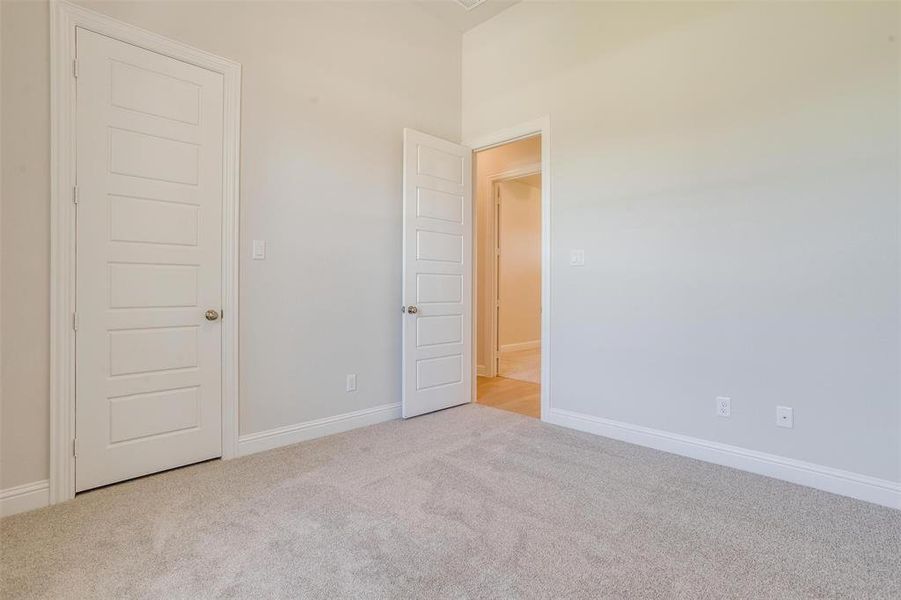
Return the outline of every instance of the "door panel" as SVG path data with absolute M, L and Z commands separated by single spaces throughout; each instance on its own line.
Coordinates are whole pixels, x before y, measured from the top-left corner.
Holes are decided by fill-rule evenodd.
M 199 149 L 196 145 L 140 133 L 110 128 L 109 138 L 110 150 L 110 173 L 182 184 L 197 185 L 199 176 Z
M 186 205 L 173 202 L 113 195 L 109 195 L 110 209 L 110 240 L 120 242 L 137 242 L 172 245 L 196 246 L 198 242 L 198 210 L 196 206 Z
M 113 444 L 186 429 L 199 426 L 200 406 L 200 393 L 198 385 L 186 388 L 114 397 L 110 399 L 110 440 Z
M 416 312 L 405 311 L 403 318 L 403 416 L 407 418 L 471 401 L 472 354 L 471 349 L 471 248 L 472 244 L 471 151 L 462 146 L 412 130 L 404 130 L 404 205 L 403 298 L 406 306 L 416 306 Z
M 79 71 L 76 82 L 78 207 L 77 212 L 76 305 L 78 320 L 76 335 L 76 487 L 79 491 L 221 455 L 221 338 L 219 321 L 206 321 L 204 311 L 221 307 L 223 82 L 222 75 L 79 28 L 75 34 Z

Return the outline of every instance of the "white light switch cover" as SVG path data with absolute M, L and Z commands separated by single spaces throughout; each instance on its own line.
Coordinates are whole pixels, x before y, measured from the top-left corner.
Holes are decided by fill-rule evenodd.
M 265 259 L 266 251 L 266 242 L 263 240 L 253 240 L 252 258 L 255 260 L 261 260 Z
M 585 266 L 585 251 L 582 249 L 572 249 L 570 255 L 570 266 Z

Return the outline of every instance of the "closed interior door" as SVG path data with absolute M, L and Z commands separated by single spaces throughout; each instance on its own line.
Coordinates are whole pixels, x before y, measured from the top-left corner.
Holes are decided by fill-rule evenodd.
M 404 194 L 403 291 L 404 305 L 403 326 L 403 364 L 402 411 L 405 418 L 469 402 L 472 394 L 471 300 L 472 240 L 471 152 L 468 148 L 414 130 L 404 130 Z
M 222 245 L 223 75 L 79 28 L 76 36 L 77 58 L 76 101 L 77 110 L 76 407 L 76 492 L 221 455 L 221 339 L 220 326 Z

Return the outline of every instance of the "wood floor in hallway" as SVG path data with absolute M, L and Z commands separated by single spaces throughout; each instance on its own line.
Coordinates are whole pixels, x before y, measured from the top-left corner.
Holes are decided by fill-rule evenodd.
M 524 350 L 502 352 L 499 356 L 497 375 L 500 377 L 539 384 L 540 380 L 540 349 L 536 348 Z
M 488 378 L 479 376 L 477 380 L 477 403 L 535 418 L 540 418 L 540 384 L 501 377 Z

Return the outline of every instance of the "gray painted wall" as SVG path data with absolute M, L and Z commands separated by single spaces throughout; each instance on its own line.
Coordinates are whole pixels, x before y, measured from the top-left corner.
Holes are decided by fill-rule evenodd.
M 260 2 L 153 2 L 82 2 L 90 8 L 236 61 L 243 64 L 241 192 L 241 433 L 251 433 L 400 401 L 400 332 L 397 308 L 401 302 L 401 171 L 402 129 L 409 126 L 452 139 L 460 139 L 460 32 L 410 3 Z M 2 2 L 3 83 L 2 272 L 2 445 L 0 449 L 0 490 L 48 477 L 49 263 L 49 15 L 46 1 Z M 250 260 L 252 239 L 267 240 L 267 261 Z M 344 390 L 346 373 L 357 373 L 358 391 L 348 395 Z
M 766 452 L 901 482 L 901 397 L 899 365 L 899 5 L 890 3 L 524 3 L 518 4 L 464 35 L 464 140 L 550 114 L 552 179 L 551 402 L 554 407 Z M 776 428 L 776 405 L 794 406 L 795 429 Z M 732 397 L 732 418 L 716 418 L 713 405 L 717 395 Z M 585 267 L 568 266 L 570 249 L 585 249 Z

